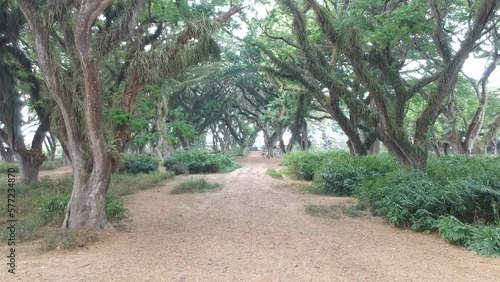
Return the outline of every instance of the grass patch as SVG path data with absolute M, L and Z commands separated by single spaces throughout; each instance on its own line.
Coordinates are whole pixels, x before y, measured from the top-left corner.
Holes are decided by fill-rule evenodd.
M 242 165 L 238 163 L 234 163 L 230 165 L 225 167 L 221 168 L 219 172 L 222 173 L 228 173 L 238 169 L 242 167 Z
M 204 178 L 200 178 L 202 179 L 190 179 L 183 182 L 175 186 L 173 190 L 169 193 L 173 194 L 196 193 L 200 193 L 212 191 L 216 191 L 220 189 L 222 185 L 218 183 L 209 182 Z
M 143 174 L 117 174 L 113 175 L 108 193 L 115 194 L 113 195 L 120 196 L 129 195 L 133 193 L 138 190 L 142 190 L 149 189 L 156 187 L 160 184 L 169 179 L 172 179 L 176 175 L 172 172 L 153 172 L 155 173 Z
M 274 178 L 278 179 L 282 179 L 283 177 L 284 176 L 280 172 L 275 169 L 268 169 L 266 172 L 266 174 Z
M 54 170 L 58 168 L 63 166 L 63 160 L 61 159 L 57 159 L 50 161 L 46 161 L 41 165 L 40 170 Z M 14 168 L 17 174 L 18 171 L 19 173 L 19 167 L 18 163 L 9 163 L 1 162 L 0 165 L 0 173 L 8 173 L 8 169 Z
M 177 175 L 182 174 L 215 173 L 232 171 L 241 167 L 241 166 L 234 161 L 234 157 L 228 154 L 220 152 L 196 151 L 178 151 L 173 153 L 169 158 L 164 161 L 164 165 L 167 171 L 173 171 Z
M 63 166 L 63 160 L 61 159 L 56 159 L 49 161 L 45 161 L 40 168 L 40 170 L 54 170 L 58 168 Z
M 47 251 L 58 249 L 74 249 L 80 247 L 84 247 L 98 240 L 98 235 L 96 231 L 90 230 L 72 230 L 54 229 L 56 230 L 49 231 L 41 242 L 41 246 L 42 250 Z
M 339 203 L 341 204 L 325 205 L 307 205 L 305 209 L 308 214 L 312 216 L 321 217 L 325 217 L 329 218 L 336 219 L 340 218 L 339 214 L 342 213 L 349 217 L 354 218 L 362 216 L 361 211 L 357 209 L 355 205 L 346 203 Z
M 342 207 L 342 210 L 343 214 L 352 218 L 360 217 L 362 215 L 360 210 L 354 205 L 346 205 Z
M 314 205 L 310 204 L 305 207 L 305 209 L 306 213 L 312 216 L 319 217 L 325 217 L 334 219 L 338 219 L 339 217 L 338 213 L 339 211 L 338 207 L 334 205 L 329 206 L 325 205 Z
M 19 171 L 19 167 L 17 163 L 10 163 L 0 162 L 0 173 L 4 174 L 7 173 L 8 173 L 9 169 L 14 168 L 17 173 Z

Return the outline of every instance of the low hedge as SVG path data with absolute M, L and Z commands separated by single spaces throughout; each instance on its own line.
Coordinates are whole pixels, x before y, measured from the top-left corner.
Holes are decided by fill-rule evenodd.
M 233 157 L 227 154 L 223 153 L 200 151 L 179 151 L 174 153 L 163 162 L 166 169 L 174 172 L 177 174 L 184 174 L 191 173 L 189 174 L 202 173 L 217 173 L 236 166 L 236 164 Z

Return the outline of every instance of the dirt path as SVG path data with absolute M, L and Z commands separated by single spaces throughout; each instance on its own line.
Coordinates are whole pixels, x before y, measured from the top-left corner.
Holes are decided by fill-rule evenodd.
M 345 199 L 294 193 L 289 190 L 276 188 L 283 180 L 273 179 L 265 174 L 265 169 L 277 166 L 278 160 L 264 160 L 255 154 L 243 160 L 244 167 L 229 174 L 210 175 L 206 178 L 225 184 L 223 189 L 216 193 L 177 195 L 168 194 L 174 183 L 126 197 L 131 216 L 127 231 L 117 231 L 88 248 L 69 252 L 57 251 L 49 253 L 34 252 L 34 246 L 27 244 L 20 250 L 17 280 L 7 279 L 6 272 L 2 269 L 0 281 L 362 281 L 500 281 L 500 259 L 491 259 L 480 257 L 462 248 L 451 246 L 437 237 L 399 230 L 385 223 L 383 219 L 366 216 L 359 218 L 342 217 L 336 220 L 311 217 L 304 212 L 304 206 L 311 203 L 315 204 L 341 202 Z

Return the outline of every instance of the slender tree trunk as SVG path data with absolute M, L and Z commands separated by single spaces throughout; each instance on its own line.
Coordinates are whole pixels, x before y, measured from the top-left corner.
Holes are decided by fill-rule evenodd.
M 286 148 L 284 142 L 282 138 L 280 138 L 279 143 L 279 145 L 281 153 L 285 154 L 286 152 Z
M 374 143 L 369 147 L 368 153 L 371 155 L 375 155 L 379 153 L 380 152 L 380 148 L 381 144 L 380 140 L 376 139 Z

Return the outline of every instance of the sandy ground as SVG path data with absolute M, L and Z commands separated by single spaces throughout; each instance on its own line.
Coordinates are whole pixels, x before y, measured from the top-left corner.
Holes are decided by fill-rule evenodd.
M 179 177 L 161 187 L 128 196 L 126 200 L 130 215 L 124 231 L 113 231 L 93 245 L 79 250 L 41 253 L 34 243 L 21 244 L 18 253 L 18 272 L 14 278 L 6 272 L 6 265 L 2 262 L 1 281 L 243 281 L 500 281 L 500 260 L 481 257 L 463 248 L 451 246 L 436 236 L 414 233 L 392 227 L 382 219 L 366 215 L 360 218 L 342 217 L 338 219 L 316 218 L 305 214 L 304 206 L 308 204 L 323 204 L 343 202 L 347 199 L 300 194 L 278 186 L 291 181 L 274 179 L 265 174 L 266 168 L 277 167 L 279 160 L 267 160 L 255 154 L 241 160 L 244 167 L 229 174 L 209 175 L 207 179 L 224 184 L 222 191 L 200 194 L 170 195 L 173 184 L 186 177 Z

